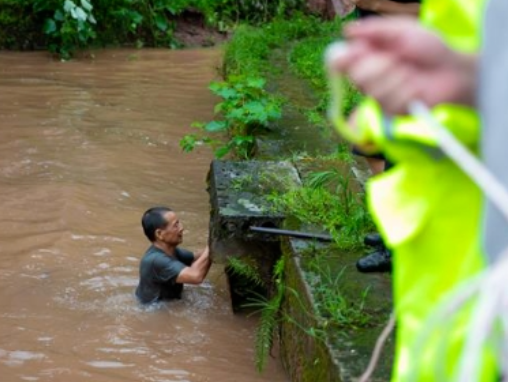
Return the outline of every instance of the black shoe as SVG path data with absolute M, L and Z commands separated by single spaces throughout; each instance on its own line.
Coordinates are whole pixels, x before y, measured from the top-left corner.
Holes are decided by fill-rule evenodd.
M 382 238 L 380 234 L 378 233 L 373 233 L 365 235 L 364 239 L 364 243 L 365 245 L 373 247 L 384 246 L 384 243 Z
M 392 264 L 391 255 L 390 251 L 385 248 L 379 250 L 371 253 L 361 258 L 357 261 L 356 266 L 358 271 L 364 273 L 371 273 L 376 272 L 383 273 L 392 271 Z

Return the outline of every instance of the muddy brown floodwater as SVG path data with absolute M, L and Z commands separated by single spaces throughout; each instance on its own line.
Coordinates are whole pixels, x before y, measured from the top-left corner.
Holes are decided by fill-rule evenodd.
M 0 381 L 107 382 L 123 381 L 192 382 L 217 381 L 287 381 L 279 361 L 272 358 L 264 374 L 260 375 L 254 369 L 254 338 L 256 318 L 232 315 L 223 267 L 215 264 L 204 285 L 186 288 L 183 299 L 146 309 L 139 306 L 132 295 L 138 279 L 138 262 L 148 244 L 140 227 L 140 215 L 151 205 L 168 205 L 177 210 L 185 228 L 184 247 L 197 251 L 207 243 L 209 207 L 204 181 L 212 157 L 206 149 L 184 155 L 177 144 L 193 121 L 210 119 L 215 100 L 206 87 L 215 76 L 220 56 L 219 50 L 145 51 L 107 50 L 96 53 L 95 58 L 63 62 L 54 61 L 45 53 L 0 53 Z

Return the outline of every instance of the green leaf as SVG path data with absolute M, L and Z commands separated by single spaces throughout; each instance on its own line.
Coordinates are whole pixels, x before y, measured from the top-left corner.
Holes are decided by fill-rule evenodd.
M 218 82 L 212 82 L 209 86 L 208 88 L 213 92 L 215 92 L 220 86 Z
M 167 5 L 163 8 L 172 14 L 172 15 L 176 15 L 182 11 L 182 9 L 173 6 L 169 4 Z
M 231 88 L 224 88 L 217 90 L 215 93 L 221 97 L 227 100 L 232 99 L 230 98 L 235 98 L 238 96 L 238 92 L 235 90 Z
M 227 266 L 229 271 L 234 275 L 247 279 L 252 282 L 256 285 L 261 286 L 265 286 L 266 284 L 257 268 L 244 260 L 238 259 L 239 258 L 230 257 L 228 260 L 228 264 Z
M 204 125 L 204 123 L 200 122 L 193 122 L 192 124 L 191 122 L 191 127 L 196 128 L 203 129 Z
M 224 88 L 228 86 L 226 82 L 212 82 L 209 86 L 209 88 L 213 93 L 218 94 L 219 91 Z
M 86 40 L 85 33 L 82 33 L 84 30 L 86 26 L 83 21 L 84 20 L 77 20 L 77 28 L 78 32 L 77 36 L 80 41 L 85 42 Z
M 273 120 L 280 119 L 282 115 L 281 116 L 281 111 L 277 108 L 272 108 L 268 111 L 268 115 L 269 119 Z
M 265 107 L 261 102 L 257 101 L 249 101 L 251 102 L 247 102 L 244 106 L 245 109 L 251 113 L 256 115 L 261 114 L 265 114 Z
M 64 15 L 62 11 L 58 9 L 58 10 L 55 11 L 54 15 L 54 19 L 57 21 L 63 21 L 64 19 Z
M 133 23 L 137 25 L 141 24 L 143 20 L 143 16 L 138 12 L 136 11 L 128 12 L 132 22 Z
M 43 31 L 44 33 L 49 35 L 55 32 L 57 28 L 56 24 L 54 20 L 50 18 L 47 18 L 44 23 L 43 27 Z
M 249 80 L 248 78 L 247 85 L 250 87 L 261 89 L 265 86 L 265 79 L 261 78 L 250 78 Z
M 76 4 L 71 0 L 65 0 L 63 10 L 68 13 L 76 7 Z
M 224 102 L 223 102 L 216 104 L 214 108 L 214 114 L 217 114 L 221 112 L 222 110 L 223 112 L 224 106 Z
M 156 14 L 154 18 L 155 19 L 155 23 L 158 29 L 162 31 L 166 31 L 168 29 L 168 25 L 167 20 L 163 14 Z
M 180 140 L 179 144 L 183 151 L 185 152 L 189 152 L 193 150 L 194 149 L 197 142 L 197 138 L 196 135 L 191 134 L 193 135 L 186 135 Z
M 89 1 L 87 0 L 81 0 L 81 6 L 86 10 L 90 12 L 93 8 L 93 7 Z
M 234 109 L 233 109 L 226 114 L 226 119 L 234 119 L 242 121 L 245 119 L 245 109 L 243 108 L 236 108 Z
M 204 130 L 210 132 L 217 132 L 222 131 L 227 129 L 227 122 L 225 121 L 210 121 L 212 122 L 208 122 L 204 127 Z
M 33 9 L 35 13 L 37 13 L 46 10 L 50 10 L 55 8 L 46 0 L 37 0 L 34 2 Z
M 80 7 L 75 7 L 75 8 L 71 10 L 71 13 L 72 17 L 80 21 L 84 21 L 83 22 L 87 20 L 87 15 L 85 11 Z
M 224 146 L 219 148 L 214 152 L 215 157 L 219 159 L 223 157 L 227 154 L 229 153 L 230 149 L 228 146 Z
M 232 140 L 235 145 L 241 145 L 247 143 L 252 143 L 254 140 L 254 136 L 249 135 L 247 136 L 235 136 Z

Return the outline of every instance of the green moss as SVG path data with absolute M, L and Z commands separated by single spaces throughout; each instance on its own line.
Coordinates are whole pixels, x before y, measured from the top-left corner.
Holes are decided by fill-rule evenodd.
M 224 56 L 224 65 L 226 77 L 230 75 L 248 75 L 252 77 L 260 76 L 270 52 L 270 48 L 265 40 L 265 32 L 261 29 L 246 25 L 241 25 L 234 31 L 234 36 L 227 45 Z
M 235 29 L 233 37 L 226 47 L 224 65 L 226 76 L 233 75 L 249 75 L 253 76 L 265 74 L 271 66 L 267 65 L 272 51 L 285 47 L 290 43 L 314 36 L 329 36 L 334 29 L 335 36 L 340 28 L 340 21 L 325 21 L 317 17 L 300 14 L 297 14 L 289 19 L 276 19 L 258 28 L 245 25 L 241 25 Z
M 339 381 L 338 369 L 333 364 L 333 359 L 326 344 L 323 330 L 311 302 L 310 296 L 307 295 L 307 290 L 292 256 L 292 251 L 286 243 L 282 254 L 287 257 L 285 273 L 287 291 L 284 302 L 284 319 L 282 323 L 281 336 L 282 351 L 285 362 L 290 365 L 289 372 L 291 380 L 301 382 L 330 381 Z
M 344 272 L 340 287 L 329 284 L 324 279 L 320 287 L 329 289 L 330 297 L 335 293 L 344 296 L 346 308 L 359 304 L 364 290 L 369 289 L 361 313 L 368 317 L 368 321 L 360 325 L 355 325 L 340 323 L 332 324 L 329 316 L 321 314 L 322 297 L 313 284 L 306 281 L 309 265 L 315 257 L 320 256 L 333 274 L 352 263 L 359 254 L 351 252 L 341 252 L 324 245 L 315 246 L 296 241 L 283 241 L 283 255 L 287 257 L 286 264 L 286 294 L 284 308 L 285 319 L 282 323 L 281 338 L 282 352 L 285 363 L 289 366 L 291 380 L 299 382 L 330 381 L 349 381 L 361 374 L 368 363 L 373 346 L 391 310 L 390 294 L 386 293 L 389 287 L 386 278 L 359 277 L 356 272 Z M 383 381 L 389 379 L 392 361 L 393 342 L 389 342 L 387 351 L 384 351 L 378 373 Z
M 327 46 L 333 41 L 340 39 L 340 23 L 335 30 L 329 31 L 330 33 L 309 37 L 297 42 L 292 49 L 289 55 L 289 60 L 291 67 L 295 74 L 309 82 L 318 96 L 318 101 L 315 107 L 307 111 L 309 118 L 315 117 L 314 112 L 322 113 L 326 110 L 329 100 L 328 82 L 323 63 L 324 52 Z M 351 111 L 359 102 L 362 98 L 361 94 L 350 82 L 346 81 L 344 95 L 345 93 L 343 109 L 347 116 Z

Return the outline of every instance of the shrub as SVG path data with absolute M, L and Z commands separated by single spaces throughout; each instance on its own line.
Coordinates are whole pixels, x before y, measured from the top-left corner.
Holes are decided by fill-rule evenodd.
M 281 117 L 280 102 L 277 98 L 264 91 L 265 80 L 257 78 L 232 77 L 226 82 L 215 82 L 210 85 L 210 90 L 224 100 L 215 106 L 215 113 L 223 117 L 206 123 L 194 123 L 193 126 L 209 133 L 223 132 L 227 134 L 226 142 L 221 142 L 215 150 L 215 155 L 218 159 L 233 151 L 237 158 L 247 159 L 252 156 L 254 148 L 254 136 L 257 131 L 268 128 L 269 123 Z M 205 137 L 191 134 L 184 137 L 180 142 L 182 149 L 187 152 L 192 151 L 197 143 L 205 143 L 216 147 L 219 142 Z

